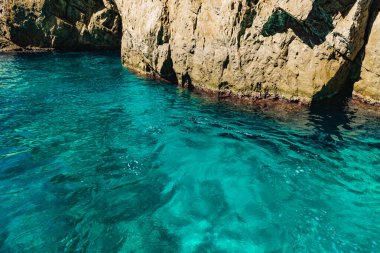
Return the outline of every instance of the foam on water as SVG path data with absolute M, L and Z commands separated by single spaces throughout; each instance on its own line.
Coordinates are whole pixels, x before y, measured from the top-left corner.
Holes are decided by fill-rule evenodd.
M 168 84 L 141 79 L 122 68 L 117 54 L 82 53 L 48 54 L 0 55 L 0 252 L 380 252 L 380 118 L 354 106 L 322 107 L 315 109 L 300 108 L 292 112 L 276 109 L 235 107 L 222 102 L 211 101 Z

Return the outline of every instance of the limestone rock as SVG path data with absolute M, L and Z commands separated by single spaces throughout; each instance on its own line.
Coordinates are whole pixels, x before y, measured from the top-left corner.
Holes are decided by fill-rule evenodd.
M 286 0 L 284 1 L 280 1 L 279 4 L 279 8 L 280 8 L 296 19 L 300 21 L 305 21 L 311 12 L 313 7 L 313 0 Z
M 369 35 L 368 42 L 365 48 L 365 55 L 362 63 L 360 80 L 355 84 L 354 89 L 356 95 L 368 102 L 373 103 L 380 103 L 380 17 L 379 13 L 380 9 L 380 2 L 376 2 L 375 6 L 373 8 L 373 16 L 370 23 L 369 31 Z
M 150 1 L 134 0 L 115 0 L 122 17 L 123 28 L 122 49 L 122 59 L 125 66 L 143 73 L 164 78 L 175 75 L 180 84 L 189 83 L 195 87 L 228 94 L 231 92 L 243 96 L 266 97 L 282 97 L 288 99 L 309 102 L 314 99 L 322 99 L 333 95 L 344 89 L 351 66 L 351 62 L 363 46 L 371 0 L 345 0 L 333 1 L 321 0 L 317 1 L 307 0 L 207 0 L 154 0 Z M 163 67 L 162 62 L 168 63 Z
M 0 16 L 0 21 L 3 25 L 2 33 L 2 37 L 12 42 L 16 45 L 23 48 L 50 48 L 66 50 L 71 50 L 109 48 L 120 48 L 121 27 L 120 18 L 114 4 L 109 2 L 111 0 L 77 0 L 24 0 L 20 1 L 6 0 L 0 0 L 2 8 Z
M 2 45 L 26 47 L 56 48 L 69 50 L 111 48 L 119 47 L 121 36 L 122 62 L 126 67 L 148 76 L 162 78 L 181 85 L 216 92 L 223 95 L 232 93 L 241 96 L 265 98 L 284 98 L 290 100 L 309 102 L 332 96 L 349 87 L 348 80 L 354 62 L 365 45 L 366 34 L 372 3 L 379 3 L 373 0 L 178 0 L 0 0 L 0 16 Z M 356 93 L 373 98 L 380 93 L 376 88 L 379 82 L 377 52 L 379 22 L 375 20 L 363 64 L 362 78 L 355 87 Z

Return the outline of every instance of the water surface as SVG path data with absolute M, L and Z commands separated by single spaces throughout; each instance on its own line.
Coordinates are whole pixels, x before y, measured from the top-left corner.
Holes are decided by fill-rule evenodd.
M 311 109 L 300 107 L 296 111 L 262 106 L 239 107 L 201 97 L 168 84 L 142 79 L 122 68 L 118 54 L 81 53 L 0 55 L 0 252 L 319 252 L 380 252 L 380 116 L 354 104 L 326 105 Z

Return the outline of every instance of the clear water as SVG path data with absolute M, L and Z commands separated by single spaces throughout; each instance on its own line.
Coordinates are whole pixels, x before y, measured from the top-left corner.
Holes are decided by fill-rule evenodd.
M 380 118 L 373 107 L 372 112 L 355 105 L 324 105 L 317 109 L 297 108 L 298 111 L 260 106 L 238 107 L 178 90 L 176 86 L 140 78 L 121 68 L 118 54 L 66 53 L 67 54 L 0 55 L 0 252 L 319 252 L 380 252 Z

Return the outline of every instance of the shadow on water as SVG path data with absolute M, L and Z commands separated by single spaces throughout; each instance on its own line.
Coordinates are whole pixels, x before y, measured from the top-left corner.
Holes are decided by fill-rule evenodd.
M 294 243 L 315 252 L 332 252 L 332 242 L 342 252 L 363 248 L 363 252 L 377 252 L 378 245 L 369 245 L 368 241 L 376 238 L 380 216 L 375 212 L 379 191 L 373 187 L 378 181 L 380 119 L 367 117 L 366 111 L 351 107 L 350 96 L 342 94 L 327 101 L 315 103 L 310 107 L 276 101 L 257 101 L 244 107 L 231 101 L 195 95 L 186 89 L 177 91 L 176 87 L 138 78 L 121 68 L 118 57 L 86 54 L 54 54 L 32 59 L 19 55 L 17 60 L 0 62 L 12 79 L 5 82 L 6 88 L 0 90 L 0 97 L 14 99 L 1 109 L 0 164 L 0 182 L 0 246 L 0 252 L 177 252 L 190 247 L 197 252 L 243 250 L 270 252 L 287 251 L 286 245 Z M 54 65 L 55 75 L 50 74 Z M 322 239 L 314 243 L 316 236 Z
M 352 96 L 352 92 L 353 86 L 349 84 L 349 88 L 345 90 L 339 94 L 328 99 L 321 101 L 316 101 L 311 104 L 309 111 L 309 119 L 311 123 L 315 126 L 316 132 L 316 138 L 324 141 L 329 143 L 334 141 L 334 136 L 340 140 L 344 140 L 340 129 L 341 127 L 347 130 L 351 130 L 350 124 L 355 118 L 355 113 L 350 108 L 348 104 Z

